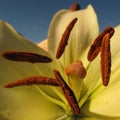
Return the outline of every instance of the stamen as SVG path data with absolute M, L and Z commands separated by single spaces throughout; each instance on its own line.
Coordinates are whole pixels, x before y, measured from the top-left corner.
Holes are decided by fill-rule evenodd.
M 79 115 L 80 113 L 80 109 L 77 102 L 76 98 L 73 92 L 65 82 L 60 74 L 57 70 L 54 70 L 54 74 L 58 82 L 60 87 L 61 87 L 64 94 L 71 108 L 75 114 L 75 115 Z
M 89 52 L 88 51 L 88 56 L 87 57 L 89 61 L 91 61 L 96 58 L 96 57 L 100 51 L 103 37 L 108 33 L 111 33 L 111 36 L 114 32 L 114 29 L 111 27 L 107 27 L 95 40 L 91 46 Z
M 8 52 L 4 52 L 2 53 L 3 57 L 9 60 L 18 61 L 23 62 L 38 63 L 38 62 L 47 63 L 52 62 L 52 59 L 46 56 L 40 55 L 35 53 L 25 52 L 10 51 L 6 51 Z
M 75 2 L 75 3 L 72 4 L 69 9 L 75 11 L 80 10 L 81 9 L 79 4 Z
M 85 78 L 86 74 L 87 73 L 85 68 L 84 67 L 82 62 L 78 60 L 74 62 L 75 63 L 70 64 L 65 68 L 65 72 L 67 76 L 74 75 L 74 74 L 79 76 L 81 79 Z
M 11 88 L 19 86 L 30 85 L 46 85 L 59 86 L 59 85 L 56 79 L 51 78 L 42 76 L 33 76 L 31 77 L 30 77 L 19 80 L 12 82 L 4 86 L 6 88 Z
M 101 50 L 101 67 L 102 77 L 103 85 L 106 86 L 108 85 L 110 77 L 111 69 L 111 59 L 110 44 L 110 39 L 112 35 L 111 33 L 107 33 L 103 38 Z
M 66 46 L 67 46 L 69 37 L 74 25 L 75 25 L 75 24 L 77 20 L 77 18 L 74 18 L 69 24 L 66 29 L 64 33 L 63 34 L 58 47 L 57 49 L 56 58 L 59 59 L 62 55 L 64 51 Z

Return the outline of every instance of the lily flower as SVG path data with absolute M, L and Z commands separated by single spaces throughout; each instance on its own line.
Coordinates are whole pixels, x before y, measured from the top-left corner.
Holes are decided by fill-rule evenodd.
M 99 28 L 96 14 L 92 6 L 90 4 L 86 9 L 80 10 L 79 5 L 75 3 L 71 6 L 69 10 L 61 10 L 56 13 L 52 20 L 50 25 L 48 34 L 48 38 L 45 42 L 45 47 L 49 46 L 47 50 L 32 43 L 24 37 L 17 33 L 11 25 L 1 20 L 0 23 L 0 80 L 0 119 L 5 120 L 64 120 L 97 120 L 101 119 L 106 120 L 120 120 L 120 107 L 119 103 L 120 99 L 119 91 L 120 93 L 119 69 L 120 64 L 119 59 L 120 43 L 119 39 L 120 31 L 120 26 L 115 27 L 115 30 L 111 27 L 107 27 L 100 35 Z M 7 88 L 13 88 L 11 89 L 5 89 Z

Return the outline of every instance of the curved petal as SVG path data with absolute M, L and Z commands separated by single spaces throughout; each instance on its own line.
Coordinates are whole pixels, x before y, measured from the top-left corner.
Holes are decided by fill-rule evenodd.
M 0 21 L 0 51 L 15 50 L 30 52 L 35 52 L 39 54 L 45 55 L 51 57 L 47 52 L 42 49 L 38 47 L 33 43 L 29 41 L 23 36 L 17 32 L 15 30 L 11 25 L 6 22 L 5 22 L 1 20 Z
M 36 119 L 41 119 L 38 117 L 42 116 L 42 118 L 47 117 L 45 118 L 50 118 L 59 117 L 59 114 L 61 114 L 59 107 L 45 99 L 37 90 L 34 86 L 30 87 L 23 87 L 15 88 L 11 90 L 7 89 L 7 90 L 3 88 L 4 85 L 12 81 L 18 80 L 23 78 L 25 77 L 39 75 L 44 75 L 53 77 L 53 74 L 52 69 L 57 68 L 56 61 L 55 63 L 53 59 L 53 62 L 49 64 L 45 64 L 37 63 L 33 64 L 22 62 L 16 62 L 7 60 L 3 58 L 0 53 L 0 104 L 1 102 L 0 109 L 0 118 L 10 119 L 14 120 L 18 119 L 33 120 L 36 115 Z M 32 52 L 44 55 L 54 59 L 50 54 L 29 41 L 24 37 L 17 33 L 12 26 L 5 22 L 1 20 L 0 23 L 0 52 L 4 51 L 13 50 L 28 52 Z M 52 91 L 52 95 L 51 97 L 58 98 L 58 96 L 53 91 L 59 91 L 55 88 L 53 88 L 48 86 L 44 87 L 41 86 L 41 89 L 46 92 L 50 95 Z M 47 116 L 46 114 L 46 108 L 47 109 L 52 112 L 49 112 Z M 58 115 L 55 115 L 55 111 L 59 110 L 58 111 L 60 112 L 56 113 Z M 25 112 L 27 111 L 28 113 Z M 51 113 L 53 112 L 54 114 Z
M 120 119 L 120 103 L 119 105 L 120 97 L 120 82 L 119 78 L 120 72 L 120 41 L 120 26 L 119 26 L 115 28 L 115 33 L 111 40 L 111 44 L 112 60 L 112 70 L 110 82 L 108 86 L 106 87 L 101 87 L 98 89 L 97 89 L 99 92 L 91 97 L 87 102 L 84 109 L 86 114 L 89 115 L 93 115 L 99 118 L 103 118 L 110 119 L 110 118 L 115 120 Z
M 1 71 L 0 76 L 2 79 L 3 81 L 5 74 L 8 74 L 7 81 L 16 80 L 21 79 L 25 77 L 38 75 L 42 75 L 46 76 L 53 77 L 53 69 L 58 68 L 55 61 L 53 60 L 53 62 L 51 63 L 45 64 L 41 63 L 29 64 L 31 63 L 9 61 L 5 59 L 0 55 L 0 61 Z M 26 38 L 22 36 L 14 30 L 14 28 L 9 24 L 1 20 L 0 23 L 0 52 L 4 51 L 13 50 L 21 51 L 26 52 L 31 52 L 36 53 L 47 56 L 53 59 L 54 59 L 51 55 L 50 57 L 50 54 L 41 48 L 27 40 Z M 8 69 L 12 69 L 8 72 L 7 71 Z M 10 76 L 12 77 L 9 77 Z
M 60 11 L 54 16 L 52 21 L 50 25 L 48 36 L 48 48 L 51 53 L 55 55 L 56 51 L 56 49 L 63 33 L 67 26 L 73 19 L 73 18 L 77 17 L 78 19 L 77 24 L 76 22 L 75 26 L 74 26 L 69 39 L 69 43 L 65 50 L 65 60 L 67 64 L 73 62 L 73 60 L 78 59 L 82 54 L 85 50 L 90 44 L 98 34 L 99 31 L 97 18 L 94 10 L 90 4 L 86 9 L 82 10 L 74 11 L 66 10 L 62 10 Z M 90 19 L 90 23 L 89 21 Z
M 12 26 L 5 22 L 1 20 L 0 23 L 0 52 L 4 51 L 13 50 L 21 51 L 26 52 L 31 52 L 36 53 L 47 56 L 53 59 L 48 52 L 45 51 L 41 48 L 29 41 L 24 37 L 20 35 L 20 34 L 16 32 Z M 52 65 L 53 67 L 55 63 L 53 61 L 52 64 L 46 64 L 42 64 L 43 68 L 44 68 L 47 66 L 45 65 L 49 66 L 47 70 L 46 69 L 38 69 L 42 72 L 40 73 L 46 74 L 46 73 L 50 74 L 53 72 L 48 69 L 51 67 L 52 69 Z M 27 71 L 23 69 L 24 67 L 23 65 L 21 68 L 22 71 L 26 71 L 27 73 Z M 34 69 L 35 71 L 35 67 L 31 68 L 33 69 L 32 71 L 32 73 L 36 73 L 34 72 L 33 71 Z M 41 67 L 41 64 L 34 64 L 36 65 L 40 65 Z M 26 64 L 25 62 L 24 65 Z M 48 71 L 49 70 L 49 73 Z

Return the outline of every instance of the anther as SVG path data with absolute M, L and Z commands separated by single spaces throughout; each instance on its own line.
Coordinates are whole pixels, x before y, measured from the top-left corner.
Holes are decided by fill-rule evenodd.
M 67 76 L 73 75 L 77 75 L 78 76 L 82 79 L 85 78 L 86 74 L 87 73 L 85 68 L 84 67 L 82 62 L 78 60 L 74 62 L 73 63 L 68 65 L 65 69 L 65 72 Z
M 37 54 L 36 53 L 24 52 L 10 51 L 6 51 L 8 52 L 2 52 L 2 56 L 7 59 L 9 60 L 16 61 L 24 62 L 37 63 L 39 62 L 46 63 L 52 62 L 52 59 L 46 56 Z
M 69 37 L 71 32 L 73 28 L 73 27 L 77 21 L 77 18 L 74 18 L 69 24 L 66 29 L 64 33 L 63 34 L 58 47 L 57 49 L 56 58 L 59 59 L 62 55 L 64 51 L 66 46 L 67 46 Z
M 80 10 L 81 9 L 79 4 L 75 2 L 75 3 L 72 4 L 69 9 L 75 11 Z
M 111 70 L 111 59 L 110 44 L 110 39 L 113 35 L 114 33 L 114 29 L 111 27 L 107 27 L 95 40 L 90 49 L 88 53 L 88 60 L 91 61 L 97 56 L 100 51 L 101 53 L 101 65 L 102 81 L 104 86 L 107 86 L 109 82 Z
M 95 40 L 91 46 L 89 50 L 88 55 L 87 57 L 89 61 L 90 61 L 94 60 L 99 53 L 101 48 L 103 37 L 108 33 L 112 36 L 114 32 L 114 29 L 111 27 L 107 27 Z
M 33 76 L 29 77 L 19 80 L 12 82 L 4 86 L 6 88 L 11 88 L 19 86 L 30 85 L 46 85 L 59 86 L 58 81 L 57 83 L 56 79 L 51 78 L 42 76 Z
M 54 74 L 56 79 L 58 82 L 58 83 L 62 90 L 71 108 L 75 115 L 79 115 L 80 113 L 80 109 L 77 102 L 76 98 L 73 92 L 70 88 L 65 82 L 60 74 L 57 70 L 54 70 Z
M 111 34 L 107 33 L 103 38 L 101 50 L 101 67 L 102 77 L 103 85 L 106 86 L 108 85 L 110 77 L 111 69 L 111 59 L 110 44 L 110 40 Z

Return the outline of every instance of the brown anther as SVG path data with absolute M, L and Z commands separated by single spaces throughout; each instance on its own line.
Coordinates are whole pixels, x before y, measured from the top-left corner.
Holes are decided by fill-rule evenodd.
M 66 29 L 64 33 L 63 34 L 58 47 L 57 49 L 56 58 L 59 59 L 62 55 L 64 51 L 66 46 L 67 46 L 69 37 L 74 25 L 75 25 L 75 24 L 77 20 L 77 18 L 74 18 L 69 24 Z
M 71 108 L 75 115 L 79 115 L 80 113 L 80 109 L 75 96 L 73 92 L 70 88 L 65 82 L 60 74 L 57 70 L 54 70 L 54 74 L 56 79 L 64 94 Z
M 52 62 L 52 59 L 46 56 L 37 54 L 35 53 L 25 52 L 11 51 L 6 51 L 8 52 L 3 52 L 2 55 L 3 57 L 9 60 L 16 61 L 24 62 L 37 63 L 39 62 L 46 63 Z
M 86 74 L 87 73 L 85 68 L 84 67 L 82 62 L 78 60 L 74 62 L 73 63 L 68 65 L 65 69 L 65 72 L 67 76 L 73 75 L 77 75 L 78 76 L 82 79 L 85 78 Z
M 110 40 L 111 34 L 107 33 L 103 38 L 101 50 L 101 67 L 102 77 L 103 85 L 106 86 L 108 85 L 110 77 L 111 69 L 111 59 L 110 44 Z
M 75 3 L 72 4 L 69 9 L 75 11 L 80 10 L 81 9 L 79 4 L 75 2 Z
M 57 83 L 56 79 L 51 78 L 42 76 L 33 76 L 29 77 L 19 80 L 12 82 L 4 86 L 6 88 L 11 88 L 19 86 L 30 85 L 46 85 L 59 86 L 58 81 Z
M 89 52 L 88 51 L 88 56 L 87 57 L 89 61 L 91 61 L 96 58 L 96 57 L 99 53 L 101 48 L 103 37 L 108 33 L 112 36 L 114 32 L 114 29 L 111 27 L 107 27 L 95 40 L 91 46 Z
M 110 77 L 111 69 L 111 59 L 110 44 L 110 39 L 113 35 L 114 33 L 114 29 L 111 27 L 107 27 L 95 40 L 90 49 L 88 53 L 88 60 L 91 61 L 97 56 L 100 51 L 101 53 L 101 69 L 102 77 L 103 85 L 106 86 L 108 85 Z

